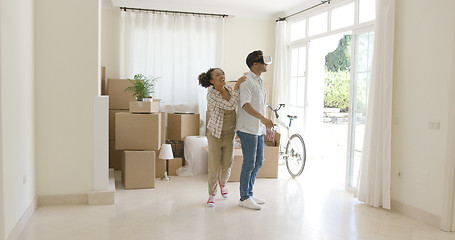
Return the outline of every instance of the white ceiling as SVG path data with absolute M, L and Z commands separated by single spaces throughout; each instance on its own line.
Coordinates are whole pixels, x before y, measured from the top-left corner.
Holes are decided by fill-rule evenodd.
M 275 19 L 289 15 L 319 3 L 322 2 L 319 0 L 103 0 L 103 7 L 121 7 L 142 8 L 162 10 L 193 12 L 211 13 L 226 14 L 241 18 L 264 19 Z

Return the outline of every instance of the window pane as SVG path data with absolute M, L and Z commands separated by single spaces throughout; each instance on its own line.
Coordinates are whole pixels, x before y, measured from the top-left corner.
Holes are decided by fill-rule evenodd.
M 298 63 L 299 49 L 297 48 L 293 48 L 291 52 L 291 69 L 290 76 L 292 77 L 297 76 L 298 67 Z
M 290 33 L 290 39 L 291 41 L 303 38 L 305 37 L 306 25 L 306 20 L 301 21 L 297 22 L 291 24 Z
M 297 101 L 297 91 L 294 90 L 298 88 L 298 78 L 294 77 L 292 77 L 291 76 L 290 81 L 289 89 L 291 89 L 289 93 L 289 103 L 292 105 L 296 105 Z
M 305 74 L 305 67 L 306 53 L 306 49 L 305 47 L 301 47 L 300 49 L 299 47 L 299 55 L 298 72 L 298 76 L 304 76 Z
M 325 12 L 323 13 L 309 18 L 309 35 L 311 36 L 327 32 L 327 12 Z
M 354 23 L 354 7 L 355 7 L 354 3 L 354 2 L 335 9 L 332 11 L 331 24 L 331 29 L 334 30 L 353 25 Z
M 363 34 L 358 36 L 357 41 L 358 41 L 357 46 L 356 53 L 357 51 L 356 58 L 356 72 L 364 72 L 368 70 L 369 50 L 369 39 L 368 34 Z
M 354 106 L 354 111 L 358 113 L 363 115 L 358 117 L 365 117 L 367 105 L 369 88 L 369 80 L 370 74 L 371 73 L 367 72 L 365 73 L 358 73 L 355 75 L 356 79 L 357 86 L 356 91 L 356 96 L 355 102 L 356 100 L 356 106 Z
M 297 80 L 297 87 L 294 91 L 297 97 L 296 107 L 297 106 L 304 106 L 305 104 L 305 78 L 303 77 L 299 77 Z
M 362 23 L 376 19 L 375 18 L 375 0 L 359 0 L 359 23 Z
M 368 71 L 371 71 L 373 58 L 374 50 L 374 32 L 370 32 L 369 35 L 369 56 Z

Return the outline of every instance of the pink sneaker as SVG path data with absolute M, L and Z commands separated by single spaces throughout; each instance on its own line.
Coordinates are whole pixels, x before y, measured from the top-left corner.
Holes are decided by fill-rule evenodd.
M 220 189 L 221 189 L 221 193 L 222 197 L 227 198 L 228 196 L 228 190 L 226 186 L 227 185 L 221 185 L 220 181 L 219 183 Z
M 215 205 L 215 203 L 214 196 L 209 196 L 209 197 L 207 201 L 207 206 L 210 207 L 214 207 Z

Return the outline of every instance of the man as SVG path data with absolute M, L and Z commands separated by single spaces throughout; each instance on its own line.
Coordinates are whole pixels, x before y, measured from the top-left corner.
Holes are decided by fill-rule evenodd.
M 262 209 L 260 204 L 265 204 L 265 200 L 253 195 L 253 186 L 258 172 L 263 163 L 264 149 L 264 134 L 273 127 L 273 122 L 265 117 L 266 113 L 266 91 L 263 85 L 263 81 L 260 77 L 262 73 L 267 71 L 267 65 L 271 63 L 271 57 L 267 56 L 263 56 L 263 52 L 258 50 L 249 54 L 246 59 L 246 65 L 250 68 L 250 72 L 246 73 L 246 81 L 241 84 L 239 89 L 240 93 L 239 106 L 237 116 L 236 131 L 241 141 L 243 157 L 243 162 L 240 179 L 240 200 L 239 205 L 243 207 L 258 210 Z

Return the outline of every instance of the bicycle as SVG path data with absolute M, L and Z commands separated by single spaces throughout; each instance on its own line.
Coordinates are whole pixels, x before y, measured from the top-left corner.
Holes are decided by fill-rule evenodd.
M 306 150 L 305 143 L 302 136 L 297 133 L 292 134 L 289 138 L 290 129 L 293 120 L 297 119 L 297 116 L 293 115 L 286 115 L 289 119 L 289 125 L 286 125 L 279 117 L 278 111 L 286 104 L 280 104 L 277 108 L 273 109 L 271 105 L 267 103 L 267 105 L 274 113 L 276 122 L 282 126 L 287 130 L 287 134 L 288 140 L 287 140 L 285 152 L 281 151 L 281 143 L 280 146 L 280 153 L 285 161 L 287 169 L 290 175 L 295 178 L 295 177 L 300 176 L 304 169 L 306 161 Z M 274 128 L 278 127 L 276 123 L 274 123 Z

